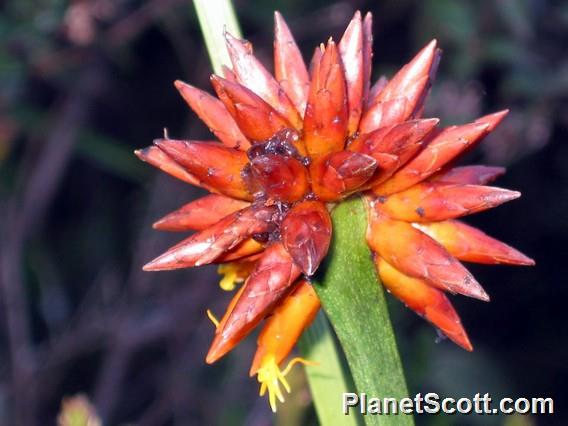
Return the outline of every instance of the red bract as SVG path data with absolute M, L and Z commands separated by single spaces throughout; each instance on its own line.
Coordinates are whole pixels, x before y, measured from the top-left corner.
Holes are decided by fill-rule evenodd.
M 274 76 L 255 58 L 250 43 L 225 34 L 232 68 L 224 67 L 223 77 L 214 75 L 210 79 L 218 98 L 178 80 L 175 85 L 186 102 L 219 140 L 212 142 L 157 139 L 151 147 L 135 152 L 141 159 L 175 177 L 213 193 L 185 205 L 153 224 L 156 229 L 171 231 L 198 231 L 145 266 L 145 270 L 163 270 L 221 263 L 222 287 L 228 290 L 243 282 L 220 322 L 210 315 L 216 325 L 215 337 L 206 359 L 210 364 L 226 354 L 266 318 L 251 373 L 258 375 L 262 393 L 268 390 L 271 407 L 275 409 L 275 399 L 284 400 L 279 383 L 290 391 L 280 367 L 304 328 L 308 326 L 320 306 L 309 280 L 324 259 L 332 240 L 332 224 L 329 212 L 346 197 L 361 193 L 369 209 L 367 238 L 381 281 L 391 293 L 467 351 L 473 348 L 445 291 L 488 301 L 488 294 L 459 261 L 529 265 L 535 263 L 520 252 L 455 219 L 496 206 L 519 197 L 520 193 L 486 185 L 504 173 L 504 168 L 481 166 L 452 167 L 454 161 L 492 131 L 507 114 L 507 110 L 487 115 L 467 124 L 439 129 L 437 118 L 422 118 L 425 100 L 432 83 L 441 54 L 435 40 L 429 43 L 390 80 L 382 76 L 371 86 L 372 16 L 356 13 L 338 44 L 331 39 L 316 48 L 308 71 L 284 18 L 275 13 Z

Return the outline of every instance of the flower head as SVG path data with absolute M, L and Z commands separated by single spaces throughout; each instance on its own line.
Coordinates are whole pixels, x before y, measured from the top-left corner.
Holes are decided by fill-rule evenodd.
M 422 118 L 425 101 L 441 55 L 435 40 L 430 42 L 389 81 L 382 76 L 371 88 L 372 16 L 356 13 L 338 44 L 331 39 L 315 49 L 309 71 L 282 16 L 275 14 L 274 77 L 254 56 L 251 44 L 226 33 L 226 43 L 233 67 L 224 69 L 224 76 L 212 75 L 211 82 L 217 97 L 178 80 L 174 84 L 186 102 L 213 133 L 218 141 L 156 139 L 153 146 L 135 152 L 141 159 L 190 184 L 204 188 L 211 194 L 185 205 L 154 224 L 155 229 L 173 231 L 198 231 L 143 267 L 152 271 L 199 266 L 214 263 L 221 264 L 222 287 L 229 290 L 244 281 L 216 327 L 215 337 L 206 359 L 211 364 L 227 353 L 265 319 L 251 373 L 257 374 L 262 394 L 268 391 L 273 410 L 277 399 L 284 400 L 280 385 L 289 390 L 281 365 L 319 309 L 319 300 L 308 281 L 325 257 L 331 241 L 332 227 L 329 211 L 344 198 L 360 193 L 367 203 L 369 224 L 367 238 L 381 281 L 390 292 L 468 351 L 473 348 L 445 292 L 456 293 L 487 301 L 490 297 L 459 261 L 529 265 L 534 262 L 516 250 L 457 220 L 461 216 L 488 209 L 518 197 L 520 193 L 486 185 L 503 173 L 503 168 L 479 166 L 453 167 L 453 161 L 491 132 L 508 113 L 503 111 L 480 118 L 468 124 L 439 128 L 437 118 Z

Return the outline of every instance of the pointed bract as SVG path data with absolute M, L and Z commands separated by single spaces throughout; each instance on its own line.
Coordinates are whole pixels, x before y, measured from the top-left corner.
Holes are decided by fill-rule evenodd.
M 210 142 L 167 139 L 159 139 L 154 141 L 155 145 L 180 165 L 186 169 L 208 187 L 215 188 L 216 192 L 231 197 L 249 201 L 252 198 L 241 176 L 242 171 L 248 162 L 247 157 L 244 152 L 229 148 L 217 143 Z
M 385 125 L 399 123 L 413 117 L 415 112 L 421 108 L 426 93 L 430 86 L 430 74 L 433 66 L 436 62 L 436 40 L 433 40 L 425 47 L 406 65 L 393 77 L 374 100 L 362 117 L 359 129 L 362 133 L 367 133 Z M 388 102 L 392 102 L 398 99 L 405 99 L 404 108 L 397 107 L 397 116 L 383 105 Z
M 500 124 L 510 111 L 506 109 L 480 117 L 473 122 L 477 124 L 483 124 L 487 125 L 486 133 L 480 138 L 475 141 L 467 147 L 464 151 L 462 155 L 465 155 L 470 152 L 483 140 L 485 136 L 494 131 L 496 127 Z
M 300 115 L 286 94 L 282 89 L 276 80 L 256 58 L 253 53 L 251 44 L 247 41 L 238 39 L 226 32 L 225 37 L 228 52 L 233 66 L 233 70 L 241 84 L 245 86 L 261 98 L 290 122 L 296 129 L 300 129 L 302 124 Z
M 376 257 L 375 263 L 382 283 L 393 295 L 399 299 L 408 307 L 425 318 L 441 330 L 444 335 L 463 348 L 469 351 L 474 350 L 465 331 L 458 315 L 450 302 L 443 292 L 429 285 L 425 281 L 405 275 L 392 266 L 382 258 Z
M 362 50 L 363 58 L 363 107 L 366 107 L 369 96 L 372 68 L 372 61 L 373 53 L 372 49 L 373 43 L 373 35 L 372 30 L 373 20 L 371 12 L 367 12 L 363 21 L 363 52 Z
M 221 195 L 215 194 L 211 194 L 193 201 L 170 213 L 154 223 L 153 228 L 158 230 L 167 231 L 176 231 L 203 230 L 213 225 L 225 217 L 250 205 L 250 203 Z
M 377 202 L 378 208 L 392 218 L 409 222 L 424 222 L 439 221 L 457 218 L 492 208 L 517 198 L 522 194 L 518 192 L 495 187 L 472 185 L 447 184 L 443 182 L 424 182 L 415 185 L 404 191 L 384 197 Z
M 141 160 L 150 164 L 168 174 L 176 178 L 195 186 L 203 187 L 209 190 L 212 189 L 204 185 L 197 177 L 190 173 L 162 150 L 155 146 L 151 146 L 146 148 L 135 151 L 135 155 Z
M 382 91 L 377 101 L 380 102 L 400 97 L 405 96 L 409 88 L 413 86 L 417 81 L 421 80 L 425 77 L 430 77 L 430 73 L 435 61 L 436 56 L 437 40 L 432 40 L 429 44 L 424 47 L 420 52 L 393 77 Z
M 405 274 L 415 278 L 420 278 L 441 289 L 486 301 L 489 301 L 489 297 L 469 272 L 451 255 L 438 243 L 428 236 L 408 223 L 390 219 L 378 213 L 371 206 L 370 213 L 370 222 L 367 235 L 367 240 L 370 247 L 390 264 Z
M 281 301 L 266 321 L 257 340 L 257 348 L 250 371 L 250 377 L 256 374 L 265 356 L 273 356 L 276 364 L 280 364 L 289 355 L 303 331 L 311 324 L 320 308 L 320 301 L 311 284 L 305 280 L 300 280 L 294 286 L 292 292 Z
M 474 122 L 480 124 L 488 124 L 487 131 L 488 133 L 493 132 L 497 126 L 501 123 L 508 114 L 510 110 L 506 109 L 500 111 L 483 116 L 475 120 Z
M 292 285 L 302 272 L 280 242 L 276 242 L 267 248 L 262 257 L 255 266 L 255 268 L 243 286 L 240 292 L 236 295 L 220 323 L 216 331 L 215 337 L 206 358 L 206 362 L 211 364 L 227 353 L 252 331 L 255 326 L 273 309 L 278 302 L 290 292 Z
M 415 226 L 445 247 L 453 256 L 463 261 L 487 264 L 534 265 L 536 263 L 531 259 L 512 247 L 491 237 L 479 230 L 462 222 L 454 220 L 440 222 L 421 224 L 416 224 Z
M 177 80 L 174 85 L 187 103 L 198 116 L 224 145 L 231 148 L 236 148 L 245 151 L 250 147 L 250 143 L 247 138 L 243 135 L 238 126 L 230 114 L 226 109 L 222 102 L 205 92 L 181 81 Z
M 303 116 L 305 109 L 308 95 L 309 85 L 309 75 L 300 51 L 283 17 L 279 12 L 275 12 L 274 17 L 275 21 L 274 38 L 274 59 L 275 77 L 279 84 L 295 106 L 297 111 Z
M 276 206 L 262 207 L 253 206 L 246 208 L 226 217 L 212 226 L 191 236 L 170 249 L 165 253 L 144 266 L 144 270 L 151 271 L 185 268 L 205 265 L 216 261 L 220 256 L 234 248 L 242 242 L 255 234 L 267 233 L 273 230 L 273 217 L 277 211 Z
M 346 83 L 341 61 L 335 43 L 330 40 L 320 60 L 315 66 L 312 76 L 305 115 L 303 131 L 307 150 L 312 158 L 317 158 L 329 153 L 339 151 L 343 149 L 347 132 L 348 114 Z
M 429 141 L 425 148 L 421 151 L 387 181 L 373 188 L 373 192 L 377 195 L 387 195 L 404 190 L 419 182 L 424 180 L 438 171 L 457 156 L 486 134 L 488 125 L 484 123 L 471 123 L 461 126 L 454 126 L 442 130 Z
M 327 253 L 331 241 L 332 227 L 331 219 L 324 203 L 313 201 L 304 201 L 295 205 L 286 215 L 281 225 L 281 237 L 284 245 L 290 255 L 306 276 L 310 276 L 314 274 Z
M 292 127 L 292 125 L 284 117 L 257 95 L 245 87 L 237 83 L 231 82 L 218 76 L 213 75 L 211 78 L 212 85 L 219 96 L 245 136 L 250 139 L 252 143 L 269 139 L 276 133 L 281 130 Z
M 345 74 L 346 85 L 349 115 L 347 129 L 348 136 L 355 133 L 358 128 L 363 106 L 363 97 L 365 72 L 364 68 L 363 49 L 363 25 L 361 17 L 361 13 L 357 11 L 351 21 L 338 45 L 339 54 L 342 62 Z
M 309 67 L 309 72 L 310 80 L 314 78 L 314 74 L 319 66 L 321 59 L 325 50 L 325 47 L 323 43 L 322 43 L 314 49 L 314 51 L 310 60 Z M 308 94 L 309 92 L 309 87 L 308 89 Z

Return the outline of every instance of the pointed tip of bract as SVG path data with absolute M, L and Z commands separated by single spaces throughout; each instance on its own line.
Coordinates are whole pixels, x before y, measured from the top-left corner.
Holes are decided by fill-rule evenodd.
M 487 132 L 492 132 L 503 120 L 507 116 L 510 111 L 509 109 L 505 109 L 500 111 L 483 116 L 477 119 L 474 123 L 487 124 Z
M 424 68 L 422 71 L 421 75 L 425 75 L 429 76 L 432 72 L 432 67 L 437 68 L 437 46 L 438 44 L 437 39 L 432 39 L 415 57 L 412 62 L 419 64 L 423 64 Z
M 178 140 L 167 139 L 161 138 L 156 138 L 158 139 L 154 139 L 152 143 L 158 148 L 164 151 L 164 145 L 179 145 L 181 142 L 183 145 L 183 142 Z
M 462 266 L 465 272 L 463 276 L 462 281 L 459 285 L 454 285 L 451 287 L 443 288 L 435 284 L 439 288 L 445 291 L 450 291 L 451 293 L 455 293 L 485 302 L 490 302 L 490 297 L 477 280 Z
M 147 159 L 147 154 L 146 152 L 148 148 L 143 148 L 145 149 L 138 149 L 134 150 L 134 153 L 140 160 L 145 161 L 146 157 Z
M 274 19 L 275 27 L 275 31 L 279 29 L 284 26 L 288 27 L 283 16 L 278 10 L 275 10 L 274 13 Z
M 189 86 L 190 88 L 191 86 L 179 79 L 174 81 L 174 85 L 177 90 L 180 91 Z
M 280 35 L 284 33 L 288 34 L 290 32 L 287 24 L 284 18 L 281 13 L 277 10 L 275 10 L 274 13 L 274 29 L 275 39 L 279 38 Z
M 212 364 L 216 362 L 221 356 L 218 356 L 216 352 L 212 352 L 212 350 L 210 349 L 206 356 L 205 361 L 206 363 L 211 365 Z
M 250 370 L 249 371 L 249 377 L 252 377 L 257 374 L 258 370 L 259 370 L 261 365 L 262 357 L 265 354 L 261 351 L 257 350 L 253 359 Z
M 225 340 L 221 334 L 216 334 L 214 339 L 210 347 L 206 356 L 205 360 L 207 364 L 213 364 L 225 355 L 229 351 L 231 347 L 227 346 Z
M 473 352 L 473 346 L 470 341 L 468 336 L 465 331 L 466 330 L 462 330 L 462 332 L 456 335 L 452 336 L 448 336 L 451 340 L 463 349 L 469 352 Z
M 350 43 L 357 43 L 357 37 L 361 37 L 362 31 L 362 22 L 361 15 L 360 11 L 356 11 L 353 17 L 349 23 L 343 35 L 340 40 L 340 50 L 342 45 L 346 45 Z M 343 46 L 344 50 L 347 46 Z M 343 65 L 347 66 L 350 64 L 345 64 Z
M 536 264 L 535 260 L 518 251 L 517 251 L 516 255 L 515 262 L 516 265 L 527 266 L 532 266 L 536 265 Z
M 167 223 L 167 219 L 166 221 L 167 216 L 156 221 L 152 224 L 152 228 L 156 230 L 168 230 L 167 226 L 163 226 Z
M 153 146 L 149 146 L 144 148 L 134 150 L 134 154 L 142 161 L 145 162 L 149 162 L 151 158 L 149 157 L 153 157 L 154 151 L 158 151 L 158 148 Z
M 423 119 L 419 120 L 424 127 L 427 128 L 433 128 L 437 126 L 440 122 L 440 119 L 438 118 L 430 118 L 426 119 Z
M 473 352 L 473 346 L 470 341 L 469 337 L 466 332 L 458 317 L 457 319 L 457 327 L 453 332 L 449 333 L 449 330 L 442 330 L 442 333 L 453 342 L 460 347 L 465 350 L 469 352 Z
M 445 288 L 443 288 L 434 283 L 435 285 L 444 290 L 459 294 L 464 296 L 480 300 L 486 302 L 490 302 L 490 297 L 477 280 L 473 276 L 470 272 L 461 265 L 461 263 L 457 262 L 458 265 L 460 265 L 464 273 L 460 280 L 461 282 L 454 282 L 452 286 L 448 286 Z
M 470 296 L 479 300 L 486 302 L 490 302 L 490 297 L 480 285 L 479 286 L 479 287 L 474 290 Z
M 165 268 L 164 263 L 165 263 L 163 257 L 165 256 L 163 255 L 160 256 L 145 264 L 142 268 L 143 271 L 158 271 L 166 269 L 170 269 L 166 267 Z
M 436 55 L 437 43 L 438 45 L 437 39 L 433 39 L 422 48 L 414 58 L 411 62 L 424 62 L 429 68 Z
M 464 278 L 464 284 L 463 289 L 459 289 L 458 294 L 477 299 L 484 302 L 490 302 L 490 297 L 477 280 L 466 270 L 466 274 Z
M 368 27 L 369 25 L 368 29 L 372 29 L 370 28 L 372 25 L 373 16 L 372 12 L 368 11 L 367 13 L 366 11 L 364 18 L 363 17 L 363 22 L 367 23 Z
M 191 102 L 196 99 L 195 98 L 201 91 L 193 86 L 179 79 L 174 81 L 174 86 L 179 93 L 186 102 L 191 106 Z
M 246 42 L 234 36 L 224 27 L 223 34 L 225 41 L 226 46 L 228 51 L 229 51 L 229 56 L 231 56 L 231 63 L 232 61 L 232 57 L 231 52 L 235 50 L 239 50 L 244 47 Z
M 521 192 L 501 188 L 493 187 L 493 191 L 487 193 L 484 197 L 485 201 L 491 205 L 496 206 L 516 199 L 521 197 Z
M 220 99 L 223 100 L 222 94 L 226 94 L 224 88 L 227 83 L 231 83 L 226 79 L 216 74 L 211 74 L 209 78 L 211 84 L 214 90 L 217 94 Z M 231 110 L 225 104 L 225 106 L 229 111 Z
M 252 53 L 253 50 L 252 45 L 249 41 L 234 36 L 229 32 L 225 28 L 223 34 L 225 42 L 231 57 L 231 50 L 235 50 L 240 51 L 244 53 Z M 230 60 L 233 60 L 232 56 Z
M 360 11 L 361 10 L 356 10 L 348 25 L 348 26 L 345 32 L 349 31 L 349 28 L 356 24 L 359 25 L 363 24 L 362 23 L 362 15 Z
M 224 80 L 224 78 L 216 74 L 211 74 L 209 78 L 209 79 L 212 84 L 219 83 Z

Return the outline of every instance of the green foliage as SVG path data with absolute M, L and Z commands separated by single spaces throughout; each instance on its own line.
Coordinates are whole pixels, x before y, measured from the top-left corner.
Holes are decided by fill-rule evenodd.
M 222 65 L 230 65 L 229 58 L 225 46 L 223 31 L 227 31 L 236 37 L 241 37 L 241 33 L 231 1 L 219 0 L 195 0 L 194 4 L 209 54 L 215 73 L 222 75 Z
M 360 425 L 364 422 L 357 412 L 348 416 L 337 416 L 342 403 L 342 393 L 347 392 L 355 392 L 355 386 L 339 346 L 334 338 L 333 332 L 325 315 L 321 311 L 309 329 L 305 331 L 299 342 L 299 348 L 303 357 L 318 364 L 317 366 L 307 367 L 306 371 L 313 400 L 318 416 L 319 421 L 323 425 L 352 426 Z
M 326 262 L 316 278 L 315 288 L 327 315 L 337 335 L 351 371 L 358 393 L 365 393 L 370 397 L 389 397 L 399 399 L 409 396 L 383 290 L 376 276 L 370 253 L 365 238 L 367 219 L 364 205 L 360 198 L 353 198 L 338 205 L 332 213 L 334 235 L 332 243 Z M 413 425 L 412 416 L 370 416 L 364 417 L 366 425 Z

